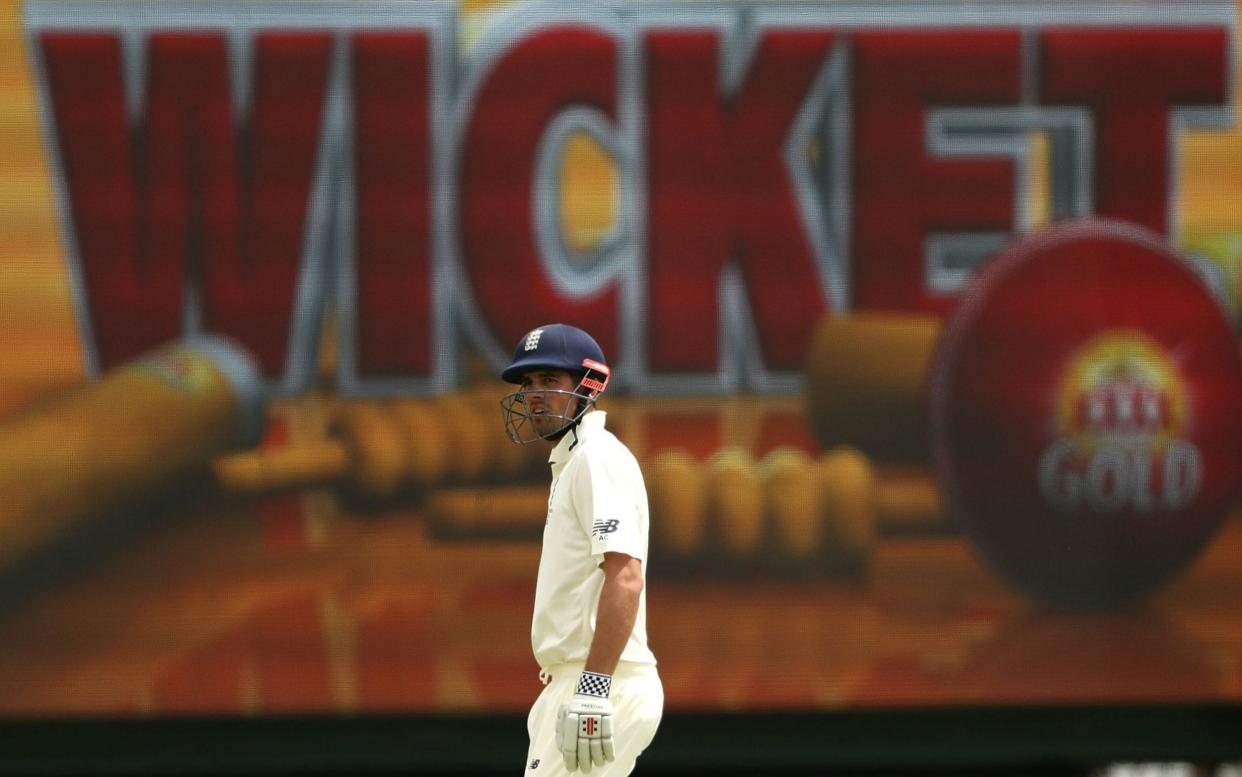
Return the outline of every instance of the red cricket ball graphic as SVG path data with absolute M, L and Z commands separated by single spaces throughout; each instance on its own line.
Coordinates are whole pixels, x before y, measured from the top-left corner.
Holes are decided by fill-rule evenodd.
M 1216 531 L 1237 491 L 1242 454 L 1242 354 L 1229 322 L 1199 277 L 1156 235 L 1129 223 L 1099 219 L 1065 222 L 1013 243 L 980 271 L 947 322 L 932 367 L 929 416 L 937 478 L 960 528 L 994 569 L 1042 602 L 1058 608 L 1087 609 L 1119 607 L 1138 599 L 1190 563 Z

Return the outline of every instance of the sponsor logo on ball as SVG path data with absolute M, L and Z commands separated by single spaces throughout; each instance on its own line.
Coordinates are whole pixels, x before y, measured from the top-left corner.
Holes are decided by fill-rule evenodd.
M 1055 415 L 1057 434 L 1038 459 L 1039 492 L 1048 506 L 1064 514 L 1085 508 L 1096 513 L 1178 511 L 1193 503 L 1203 483 L 1203 458 L 1199 447 L 1184 437 L 1190 411 L 1185 382 L 1169 353 L 1147 335 L 1135 330 L 1113 330 L 1097 335 L 1072 354 L 1057 393 Z

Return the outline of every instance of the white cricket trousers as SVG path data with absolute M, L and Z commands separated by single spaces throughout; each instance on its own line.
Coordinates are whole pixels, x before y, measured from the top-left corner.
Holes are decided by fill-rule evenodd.
M 560 707 L 571 700 L 584 664 L 578 662 L 558 665 L 547 669 L 551 677 L 530 710 L 527 724 L 530 743 L 525 764 L 524 777 L 562 777 L 588 774 L 592 777 L 624 777 L 633 771 L 637 759 L 653 739 L 662 716 L 664 691 L 655 665 L 621 662 L 613 675 L 609 698 L 614 708 L 613 724 L 615 760 L 601 767 L 592 765 L 590 772 L 568 772 L 556 741 L 555 727 Z

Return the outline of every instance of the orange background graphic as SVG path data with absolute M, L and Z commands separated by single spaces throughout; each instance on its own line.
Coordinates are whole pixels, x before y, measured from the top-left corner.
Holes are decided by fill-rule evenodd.
M 0 613 L 0 716 L 241 714 L 525 711 L 540 689 L 528 640 L 547 482 L 539 452 L 512 449 L 504 436 L 497 404 L 507 388 L 472 360 L 469 383 L 440 396 L 347 398 L 330 389 L 337 353 L 329 326 L 320 355 L 322 387 L 272 401 L 257 453 L 213 456 L 214 467 L 188 475 L 121 527 L 34 579 L 14 583 Z M 644 464 L 656 519 L 661 508 L 670 523 L 653 527 L 648 586 L 648 628 L 671 710 L 847 709 L 995 704 L 1242 702 L 1242 511 L 1231 514 L 1194 564 L 1139 603 L 1115 613 L 1074 613 L 1045 609 L 997 577 L 955 529 L 925 458 L 889 454 L 867 434 L 908 419 L 936 324 L 910 317 L 906 354 L 898 332 L 888 361 L 873 350 L 854 355 L 857 383 L 826 399 L 807 392 L 710 395 L 617 394 L 600 402 L 612 426 Z M 1 0 L 0 22 L 0 411 L 10 422 L 88 382 L 19 2 Z M 1242 102 L 1235 97 L 1232 128 L 1186 130 L 1177 144 L 1179 232 L 1170 241 L 1214 270 L 1219 297 L 1237 327 L 1242 323 Z M 566 147 L 560 208 L 566 235 L 578 250 L 597 244 L 616 221 L 618 173 L 605 151 L 584 135 Z M 805 505 L 809 467 L 829 461 L 839 475 L 842 507 L 816 553 L 807 552 Z M 1029 190 L 1036 224 L 1048 221 L 1047 138 L 1033 132 Z M 502 2 L 464 2 L 459 9 L 461 45 L 469 47 Z M 826 443 L 819 422 L 844 431 L 841 445 Z

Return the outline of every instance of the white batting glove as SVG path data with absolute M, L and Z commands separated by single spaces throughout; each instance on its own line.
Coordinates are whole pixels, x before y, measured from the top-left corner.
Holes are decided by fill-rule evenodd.
M 574 697 L 569 704 L 562 705 L 559 711 L 556 729 L 557 745 L 563 756 L 566 768 L 570 772 L 580 769 L 584 774 L 590 772 L 593 765 L 601 766 L 615 760 L 613 744 L 613 707 L 608 698 L 611 682 L 611 675 L 584 671 L 580 677 Z

